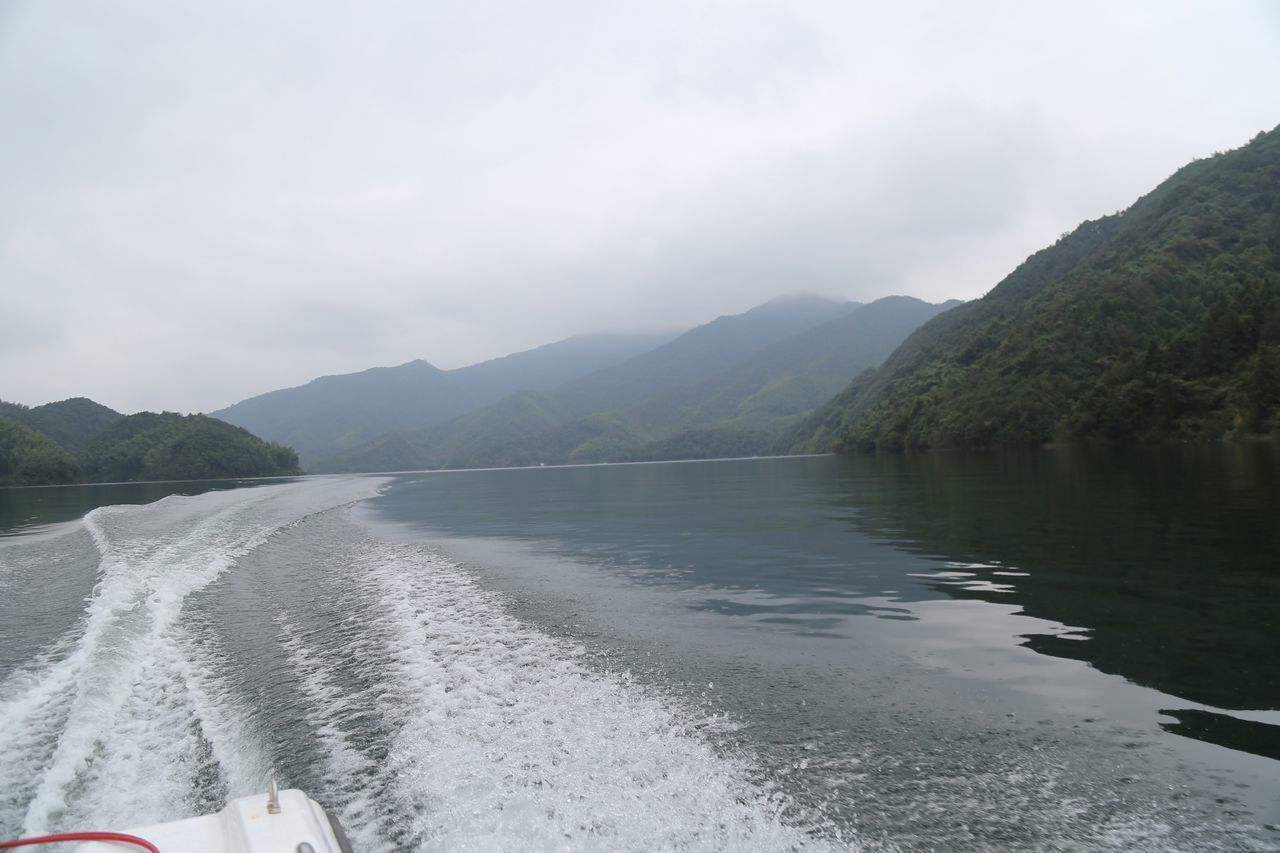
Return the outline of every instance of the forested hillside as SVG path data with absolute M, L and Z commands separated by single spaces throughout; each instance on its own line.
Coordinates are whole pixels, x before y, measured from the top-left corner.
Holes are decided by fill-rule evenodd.
M 1125 211 L 1086 223 L 1030 258 L 982 299 L 962 306 L 921 327 L 879 369 L 861 376 L 778 445 L 787 450 L 1015 446 L 1062 440 L 1210 440 L 1250 434 L 1277 434 L 1280 424 L 1280 132 L 1273 129 L 1240 149 L 1191 163 Z
M 0 416 L 8 417 L 48 437 L 73 455 L 80 453 L 97 434 L 121 417 L 120 413 L 84 397 L 78 397 L 34 407 L 0 401 Z
M 467 394 L 447 373 L 421 359 L 398 366 L 374 368 L 357 373 L 322 377 L 295 388 L 276 390 L 241 402 L 212 414 L 263 436 L 298 449 L 301 454 L 327 454 L 368 441 L 384 432 L 414 427 L 459 415 L 467 408 Z
M 888 297 L 865 306 L 801 295 L 775 300 L 744 313 L 720 318 L 643 355 L 548 392 L 515 394 L 494 405 L 428 429 L 385 436 L 346 454 L 316 463 L 319 471 L 402 470 L 435 467 L 479 467 L 747 455 L 767 452 L 777 432 L 831 397 L 857 373 L 880 362 L 917 326 L 956 303 L 933 305 L 905 297 Z
M 289 448 L 264 442 L 241 428 L 201 415 L 158 414 L 145 412 L 125 417 L 84 397 L 32 408 L 0 401 L 0 486 L 51 485 L 84 482 L 277 476 L 300 473 L 296 452 Z
M 72 483 L 81 480 L 81 470 L 75 458 L 51 439 L 8 417 L 0 416 L 0 486 L 16 486 Z
M 301 474 L 296 453 L 290 448 L 265 442 L 243 429 L 207 416 L 144 412 L 119 419 L 93 440 L 82 458 L 86 478 L 95 481 L 210 479 Z
M 554 397 L 570 416 L 582 417 L 610 410 L 630 408 L 654 397 L 711 380 L 767 348 L 856 311 L 860 304 L 809 294 L 796 294 L 773 299 L 740 314 L 723 316 L 687 332 L 663 346 L 611 368 L 596 371 L 554 390 Z
M 669 387 L 646 399 L 635 400 L 626 408 L 633 418 L 651 432 L 668 435 L 673 429 L 699 428 L 717 424 L 720 428 L 771 431 L 831 399 L 854 376 L 883 362 L 910 333 L 933 317 L 960 304 L 957 300 L 934 305 L 911 297 L 887 296 L 772 344 L 700 382 Z

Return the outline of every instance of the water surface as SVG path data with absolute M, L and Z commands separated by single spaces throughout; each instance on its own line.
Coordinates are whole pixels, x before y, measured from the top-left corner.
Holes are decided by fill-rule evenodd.
M 72 825 L 131 825 L 213 809 L 228 796 L 258 791 L 273 774 L 336 807 L 364 849 L 1169 849 L 1280 849 L 1277 665 L 1275 658 L 1279 492 L 1274 447 L 1211 448 L 1116 454 L 1070 452 L 912 457 L 804 458 L 432 473 L 386 478 L 316 478 L 99 508 L 73 523 L 78 497 L 56 498 L 52 518 L 22 505 L 50 490 L 8 490 L 9 516 L 28 526 L 0 542 L 0 836 Z
M 712 682 L 714 701 L 741 722 L 774 771 L 786 770 L 805 800 L 892 838 L 919 819 L 921 804 L 947 812 L 921 836 L 950 845 L 977 840 L 1006 820 L 1022 823 L 1007 839 L 1034 845 L 1078 827 L 1052 800 L 1114 805 L 1086 812 L 1096 824 L 1193 800 L 1218 817 L 1251 816 L 1263 825 L 1280 819 L 1280 659 L 1273 653 L 1280 605 L 1280 465 L 1272 445 L 1111 452 L 1085 451 L 751 460 L 728 462 L 435 473 L 397 482 L 368 508 L 408 535 L 452 553 L 514 599 L 526 619 L 606 649 L 662 684 L 686 684 L 698 695 Z M 978 766 L 1016 778 L 1047 755 L 1035 764 L 1047 799 L 1026 804 L 1026 791 L 987 781 L 986 801 L 956 782 Z M 830 797 L 832 780 L 862 776 L 869 763 L 893 766 L 864 788 Z

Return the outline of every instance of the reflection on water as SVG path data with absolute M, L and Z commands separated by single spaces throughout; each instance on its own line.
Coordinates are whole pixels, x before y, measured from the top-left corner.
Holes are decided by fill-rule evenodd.
M 1280 659 L 1274 654 L 1280 584 L 1280 457 L 1274 444 L 1233 447 L 1161 448 L 1123 452 L 1065 451 L 846 460 L 845 469 L 853 486 L 836 500 L 846 503 L 850 527 L 916 552 L 946 555 L 950 564 L 925 582 L 952 597 L 1018 603 L 1028 615 L 1082 628 L 1076 633 L 1028 635 L 1027 645 L 1042 653 L 1085 661 L 1099 669 L 1185 699 L 1227 709 L 1280 708 Z M 866 488 L 868 468 L 878 486 Z
M 746 624 L 814 639 L 866 641 L 874 624 L 917 623 L 920 644 L 1001 643 L 999 630 L 975 623 L 1005 615 L 1026 614 L 1022 645 L 1044 655 L 1077 661 L 1191 703 L 1227 710 L 1280 708 L 1280 657 L 1274 655 L 1280 585 L 1280 458 L 1274 445 L 1117 450 L 1049 450 L 1021 453 L 787 459 L 680 465 L 620 466 L 430 474 L 399 483 L 379 505 L 381 515 L 459 536 L 515 540 L 590 563 L 630 582 L 684 591 L 685 606 Z M 1171 712 L 1165 730 L 1274 758 L 1275 725 L 1196 710 Z M 927 605 L 944 601 L 1001 604 L 989 617 Z
M 600 793 L 602 760 L 625 782 L 678 779 L 691 765 L 673 728 L 636 733 L 636 705 L 619 706 L 583 684 L 633 685 L 676 714 L 677 726 L 741 764 L 744 784 L 778 790 L 790 819 L 827 837 L 911 849 L 1273 849 L 1280 832 L 1274 625 L 1277 496 L 1274 448 L 1174 448 L 1128 454 L 1046 452 L 979 456 L 821 458 L 428 474 L 397 479 L 387 493 L 348 514 L 347 500 L 372 490 L 325 480 L 102 513 L 95 526 L 69 525 L 0 541 L 0 678 L 33 661 L 40 671 L 76 646 L 94 612 L 120 626 L 172 625 L 177 632 L 101 659 L 115 687 L 140 691 L 121 720 L 153 746 L 139 751 L 127 737 L 113 759 L 182 770 L 205 765 L 156 759 L 155 742 L 185 743 L 181 720 L 198 718 L 231 739 L 232 768 L 275 767 L 367 819 L 356 823 L 396 848 L 415 845 L 398 818 L 404 795 L 464 833 L 476 829 L 476 798 L 456 785 L 460 766 L 483 796 L 511 782 L 540 801 L 526 814 L 554 840 L 591 824 L 575 809 Z M 5 748 L 27 757 L 0 761 L 11 790 L 31 790 L 79 681 L 58 665 L 42 704 L 10 703 Z M 24 529 L 78 515 L 78 502 L 133 502 L 204 484 L 151 484 L 91 492 L 24 490 L 5 494 Z M 686 796 L 726 776 L 710 751 L 707 765 L 663 801 L 682 803 L 693 825 L 739 826 Z M 671 824 L 666 808 L 618 808 L 604 806 L 628 832 Z M 90 790 L 112 800 L 110 763 L 93 759 Z M 523 832 L 523 817 L 506 807 L 480 810 Z M 137 603 L 111 610 L 84 607 L 109 593 Z M 274 516 L 280 525 L 247 553 L 241 545 Z M 23 801 L 0 797 L 0 817 L 22 819 Z M 732 786 L 720 803 L 734 811 L 746 789 Z M 555 751 L 508 763 L 506 757 L 550 746 Z M 100 693 L 89 683 L 82 706 L 97 708 Z M 146 790 L 167 801 L 174 786 L 159 783 Z M 645 756 L 659 761 L 638 778 L 632 771 Z M 46 493 L 62 501 L 33 512 Z M 404 775 L 404 755 L 423 772 Z M 387 810 L 367 812 L 368 796 Z
M 47 526 L 78 519 L 95 507 L 120 504 L 147 504 L 170 495 L 195 495 L 210 491 L 250 486 L 273 481 L 259 480 L 218 480 L 150 482 L 34 487 L 0 487 L 0 537 L 28 534 Z
M 1175 718 L 1176 723 L 1161 723 L 1162 728 L 1173 733 L 1280 760 L 1280 726 L 1198 709 L 1162 710 L 1162 714 Z

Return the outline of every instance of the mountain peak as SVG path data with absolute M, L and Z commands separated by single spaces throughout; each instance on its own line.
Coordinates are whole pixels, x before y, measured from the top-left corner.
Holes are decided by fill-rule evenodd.
M 832 306 L 852 303 L 844 297 L 839 297 L 807 291 L 795 291 L 776 296 L 756 306 L 748 311 L 770 308 L 785 308 L 801 306 Z

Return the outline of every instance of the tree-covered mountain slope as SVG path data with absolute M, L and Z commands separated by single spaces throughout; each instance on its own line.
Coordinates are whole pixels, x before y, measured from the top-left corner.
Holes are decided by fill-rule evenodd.
M 97 436 L 83 453 L 81 463 L 86 479 L 98 482 L 237 478 L 300 474 L 297 455 L 291 448 L 266 442 L 240 427 L 207 416 L 144 412 L 119 419 Z
M 296 453 L 288 447 L 267 443 L 243 429 L 207 416 L 144 412 L 125 417 L 87 398 L 75 398 L 32 408 L 0 401 L 0 486 L 51 485 L 84 482 L 177 479 L 199 479 L 289 475 L 301 473 Z
M 791 424 L 827 400 L 859 372 L 882 362 L 917 326 L 957 303 L 931 304 L 913 298 L 896 296 L 880 299 L 760 349 L 710 377 L 694 383 L 666 385 L 626 407 L 593 414 L 486 450 L 479 458 L 486 465 L 528 464 L 534 460 L 557 463 L 738 456 L 768 452 L 771 434 Z
M 0 416 L 5 416 L 17 421 L 51 439 L 73 455 L 80 453 L 95 436 L 123 415 L 88 398 L 77 397 L 32 407 L 0 401 Z
M 467 407 L 466 391 L 445 372 L 420 359 L 393 367 L 378 367 L 356 373 L 321 377 L 301 386 L 268 392 L 215 412 L 212 416 L 244 428 L 259 436 L 296 448 L 304 460 L 357 445 L 386 432 L 412 428 L 461 414 Z
M 455 418 L 522 390 L 546 390 L 596 370 L 624 361 L 666 343 L 673 335 L 661 333 L 583 335 L 456 370 L 441 370 L 422 360 L 348 374 L 321 377 L 301 386 L 265 393 L 212 413 L 215 417 L 243 427 L 262 437 L 296 448 L 304 461 L 340 454 L 392 432 L 422 428 Z
M 554 396 L 570 415 L 582 417 L 600 412 L 633 407 L 657 395 L 710 380 L 772 345 L 789 339 L 822 324 L 845 316 L 858 309 L 860 304 L 811 294 L 796 294 L 776 298 L 739 314 L 723 316 L 689 331 L 660 347 L 608 369 L 597 371 L 555 390 Z
M 846 314 L 857 307 L 856 303 L 810 295 L 793 295 L 772 300 L 741 314 L 720 317 L 619 363 L 595 369 L 547 391 L 527 388 L 482 408 L 415 430 L 402 430 L 400 435 L 385 434 L 352 449 L 322 457 L 308 468 L 317 472 L 388 470 L 486 465 L 529 464 L 512 460 L 554 461 L 564 455 L 557 451 L 551 460 L 538 458 L 549 448 L 560 448 L 575 435 L 590 436 L 601 444 L 612 430 L 640 444 L 652 438 L 636 425 L 616 416 L 578 426 L 573 422 L 592 418 L 687 383 L 705 380 L 779 341 Z M 541 435 L 562 428 L 567 430 L 566 436 Z
M 50 438 L 9 417 L 0 415 L 0 486 L 52 485 L 78 482 L 82 476 L 82 470 L 74 457 Z
M 918 329 L 878 370 L 862 375 L 777 445 L 785 450 L 1025 446 L 1063 439 L 1217 439 L 1229 434 L 1277 433 L 1280 403 L 1280 129 L 1258 134 L 1246 147 L 1189 164 L 1124 212 L 1090 221 L 1027 260 L 983 298 L 950 311 Z
M 697 456 L 736 455 L 769 447 L 771 431 L 790 423 L 830 397 L 854 374 L 878 363 L 917 326 L 953 304 L 932 305 L 907 297 L 891 297 L 863 306 L 812 297 L 788 297 L 702 326 L 645 355 L 543 394 L 524 393 L 439 426 L 380 439 L 347 454 L 320 462 L 317 470 L 390 470 L 435 467 L 478 467 L 667 458 L 688 452 Z
M 567 410 L 549 394 L 534 392 L 518 392 L 495 404 L 445 423 L 413 431 L 388 434 L 346 452 L 320 460 L 308 469 L 315 473 L 412 470 L 445 467 L 475 467 L 487 464 L 485 454 L 492 450 L 557 427 L 572 419 Z
M 619 454 L 615 461 L 631 462 L 742 458 L 766 454 L 775 436 L 771 433 L 753 429 L 725 427 L 710 427 L 687 430 L 663 439 L 647 442 L 628 452 Z
M 714 425 L 752 430 L 769 430 L 826 402 L 859 373 L 884 361 L 910 333 L 934 316 L 959 304 L 956 300 L 935 305 L 907 296 L 886 296 L 764 348 L 702 382 L 671 388 L 627 408 L 629 415 L 651 432 L 669 436 L 673 430 L 708 427 Z

